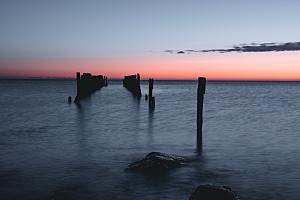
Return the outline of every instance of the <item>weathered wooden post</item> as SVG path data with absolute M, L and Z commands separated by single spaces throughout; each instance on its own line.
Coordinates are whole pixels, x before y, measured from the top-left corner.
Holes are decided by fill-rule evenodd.
M 153 79 L 150 78 L 149 80 L 149 84 L 148 89 L 149 87 L 149 93 L 148 97 L 149 101 L 149 107 L 151 107 L 153 98 L 152 99 L 153 95 Z
M 81 93 L 80 80 L 81 79 L 80 72 L 77 72 L 76 74 L 77 88 L 77 94 L 74 101 L 75 103 L 79 103 Z
M 199 77 L 198 80 L 197 101 L 197 146 L 198 150 L 201 150 L 202 148 L 202 136 L 203 118 L 203 101 L 205 92 L 206 82 L 206 78 L 202 77 Z
M 105 78 L 105 86 L 108 86 L 108 79 L 106 75 Z
M 103 76 L 103 85 L 106 86 L 106 76 Z
M 141 74 L 137 73 L 137 77 L 138 85 L 140 85 L 140 75 Z
M 77 87 L 77 96 L 79 96 L 80 92 L 80 72 L 78 72 L 76 73 Z

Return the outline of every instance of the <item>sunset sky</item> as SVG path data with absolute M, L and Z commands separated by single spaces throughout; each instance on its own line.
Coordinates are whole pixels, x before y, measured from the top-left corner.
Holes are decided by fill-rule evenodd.
M 195 79 L 199 76 L 205 76 L 209 79 L 236 80 L 300 80 L 300 42 L 300 29 L 299 25 L 300 13 L 300 1 L 296 0 L 223 0 L 153 0 L 149 1 L 143 0 L 76 0 L 72 1 L 62 0 L 58 1 L 28 0 L 0 0 L 0 77 L 75 77 L 75 71 L 88 72 L 106 75 L 111 78 L 120 78 L 128 74 L 139 72 L 145 79 L 151 77 L 158 79 Z M 259 45 L 271 42 L 281 50 L 276 52 L 272 50 L 252 52 L 238 52 L 234 51 L 223 53 L 216 51 L 204 53 L 200 50 L 230 49 L 234 46 L 255 43 Z M 279 45 L 289 42 L 296 46 L 292 51 L 283 48 Z M 188 53 L 184 50 L 196 50 Z M 172 49 L 172 53 L 164 52 Z

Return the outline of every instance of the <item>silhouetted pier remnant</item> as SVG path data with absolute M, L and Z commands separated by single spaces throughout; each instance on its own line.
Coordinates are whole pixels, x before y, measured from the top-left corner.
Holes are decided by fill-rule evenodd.
M 203 101 L 205 92 L 206 82 L 206 78 L 202 77 L 199 77 L 198 80 L 197 101 L 197 146 L 198 150 L 201 150 L 202 148 L 202 136 L 203 118 Z
M 77 86 L 77 95 L 74 101 L 75 103 L 79 103 L 80 99 L 90 96 L 91 94 L 97 90 L 98 90 L 107 85 L 107 77 L 100 75 L 93 76 L 92 74 L 88 73 L 83 73 L 80 77 L 80 72 L 77 72 L 76 74 Z
M 145 99 L 147 102 L 148 98 L 148 95 L 146 93 L 145 95 Z
M 125 76 L 123 80 L 123 86 L 127 89 L 134 95 L 138 97 L 141 97 L 140 79 L 140 75 L 138 73 L 137 75 L 133 75 Z
M 153 84 L 154 80 L 155 79 L 151 78 L 149 80 L 149 87 L 148 85 L 149 90 L 149 94 L 148 96 L 149 100 L 148 104 L 149 102 L 149 108 L 152 108 L 152 110 L 155 106 L 155 97 L 153 95 Z
M 72 97 L 70 95 L 68 98 L 68 103 L 71 103 L 72 101 Z

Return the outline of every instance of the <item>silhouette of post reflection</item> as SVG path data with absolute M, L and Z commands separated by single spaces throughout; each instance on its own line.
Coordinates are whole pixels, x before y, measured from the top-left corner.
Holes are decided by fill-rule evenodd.
M 198 151 L 202 151 L 202 142 L 203 144 L 202 137 L 203 119 L 203 101 L 205 92 L 206 82 L 206 78 L 202 77 L 199 77 L 198 80 L 197 98 L 197 149 Z
M 72 101 L 72 97 L 70 95 L 68 98 L 68 103 L 70 104 Z
M 150 108 L 148 115 L 148 143 L 149 147 L 153 147 L 151 146 L 153 142 L 153 126 L 154 114 L 154 110 L 151 110 Z

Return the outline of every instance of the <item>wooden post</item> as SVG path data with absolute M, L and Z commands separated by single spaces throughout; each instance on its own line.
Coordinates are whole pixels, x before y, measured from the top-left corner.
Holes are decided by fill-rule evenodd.
M 149 93 L 148 97 L 149 101 L 149 107 L 151 107 L 153 97 L 152 99 L 153 92 L 152 94 L 153 88 L 153 79 L 150 78 L 149 81 L 149 87 L 148 85 L 149 89 Z
M 81 89 L 80 78 L 81 80 L 80 72 L 77 72 L 76 74 L 77 88 L 77 94 L 74 101 L 75 103 L 79 103 L 80 98 L 81 94 Z
M 141 95 L 140 81 L 140 75 L 138 72 L 136 76 L 137 82 L 137 96 L 140 97 L 141 97 L 142 93 Z
M 202 148 L 202 136 L 203 118 L 203 100 L 205 92 L 206 82 L 206 78 L 202 77 L 199 77 L 198 80 L 197 101 L 197 146 L 198 150 L 201 150 Z
M 80 72 L 78 72 L 76 73 L 77 87 L 77 96 L 80 96 Z
M 108 77 L 104 76 L 104 86 L 107 86 L 107 78 Z

